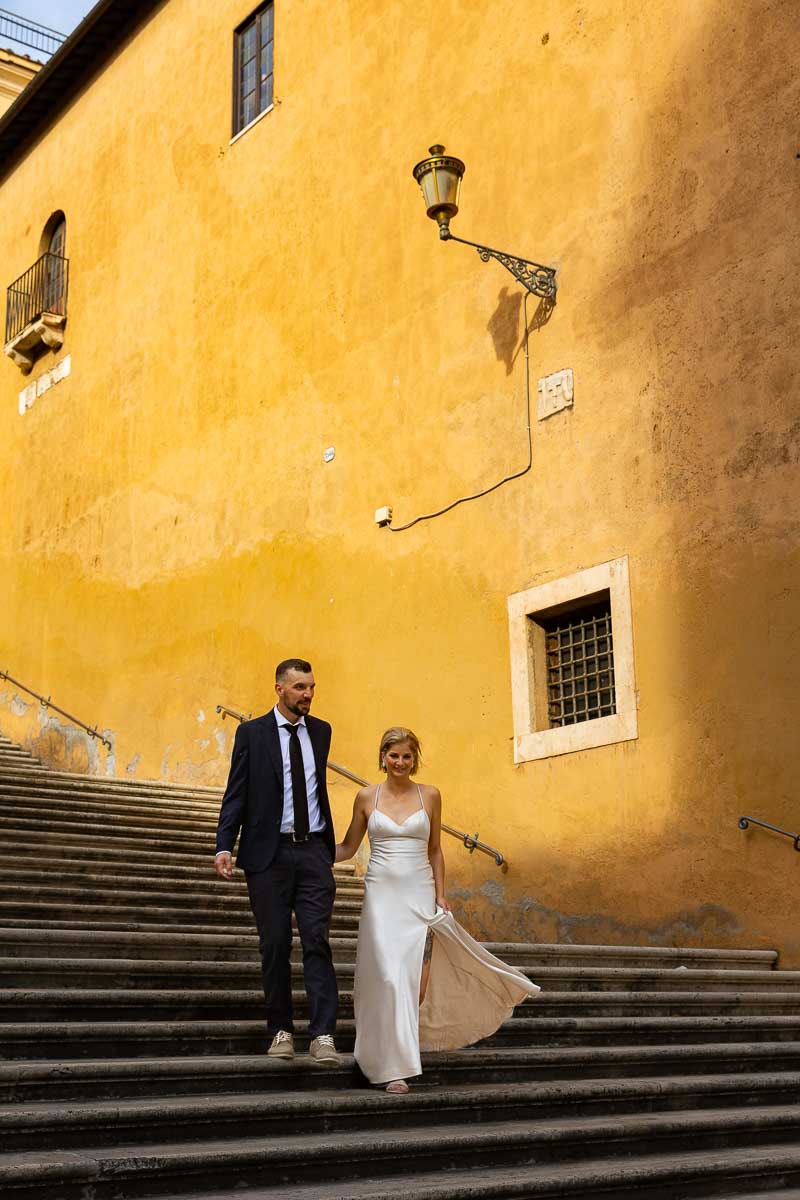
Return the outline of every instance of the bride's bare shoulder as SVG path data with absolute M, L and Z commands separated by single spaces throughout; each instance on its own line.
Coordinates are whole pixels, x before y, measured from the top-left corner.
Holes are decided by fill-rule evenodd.
M 356 809 L 371 807 L 374 802 L 377 786 L 376 784 L 369 784 L 362 787 L 356 795 L 354 805 Z
M 421 783 L 419 785 L 424 799 L 432 801 L 441 800 L 441 794 L 438 788 L 432 785 Z

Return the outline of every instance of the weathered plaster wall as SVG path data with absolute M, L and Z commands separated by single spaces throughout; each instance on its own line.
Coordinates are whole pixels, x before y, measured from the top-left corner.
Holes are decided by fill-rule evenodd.
M 502 848 L 513 864 L 507 876 L 453 844 L 447 853 L 454 892 L 478 932 L 549 939 L 774 945 L 800 963 L 800 944 L 788 899 L 800 864 L 789 843 L 736 828 L 742 810 L 793 828 L 797 753 L 797 264 L 797 13 L 787 0 L 756 0 L 734 12 L 720 0 L 593 5 L 551 0 L 529 9 L 507 0 L 425 6 L 278 4 L 274 111 L 230 146 L 230 32 L 248 13 L 247 3 L 170 0 L 0 188 L 0 261 L 10 282 L 36 258 L 41 227 L 56 208 L 68 214 L 70 376 L 18 416 L 20 374 L 0 363 L 4 455 L 0 464 L 0 567 L 6 590 L 0 652 L 12 673 L 113 734 L 116 773 L 210 782 L 223 780 L 233 731 L 213 713 L 218 701 L 254 712 L 270 703 L 270 666 L 284 654 L 307 653 L 319 676 L 317 710 L 335 723 L 335 759 L 369 775 L 382 728 L 403 721 L 423 738 L 426 778 L 442 785 L 448 821 Z M 514 767 L 505 600 L 510 593 L 625 554 L 630 559 L 640 738 L 636 741 Z M 559 265 L 559 306 L 530 340 L 533 379 L 566 366 L 575 370 L 575 408 L 535 426 L 534 471 L 491 495 L 400 535 L 374 528 L 372 510 L 391 502 L 399 523 L 490 483 L 525 463 L 521 293 L 507 274 L 458 245 L 439 245 L 409 171 L 437 139 L 468 163 L 456 233 Z M 0 698 L 0 729 L 24 721 Z M 342 823 L 350 795 L 336 798 Z

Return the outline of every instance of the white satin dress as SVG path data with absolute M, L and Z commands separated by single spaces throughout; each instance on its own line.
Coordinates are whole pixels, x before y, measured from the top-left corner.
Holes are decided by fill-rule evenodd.
M 454 1050 L 489 1036 L 512 1014 L 515 1005 L 541 991 L 525 975 L 493 956 L 458 925 L 452 915 L 436 907 L 433 873 L 428 856 L 430 822 L 418 784 L 420 808 L 399 825 L 379 808 L 380 786 L 367 825 L 371 850 L 357 944 L 354 992 L 356 1035 L 354 1056 L 366 1078 L 375 1085 L 421 1074 L 420 1050 Z M 434 934 L 431 968 L 425 1001 L 419 1006 L 419 991 L 427 930 Z

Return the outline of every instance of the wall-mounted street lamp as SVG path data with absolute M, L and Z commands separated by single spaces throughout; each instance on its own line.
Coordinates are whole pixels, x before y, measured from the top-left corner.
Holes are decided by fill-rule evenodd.
M 420 185 L 429 217 L 438 221 L 440 239 L 456 241 L 476 249 L 482 261 L 487 262 L 493 258 L 506 268 L 532 294 L 552 304 L 556 301 L 557 286 L 554 269 L 454 236 L 450 230 L 450 220 L 457 214 L 461 182 L 465 171 L 465 164 L 459 159 L 445 153 L 444 145 L 430 146 L 430 156 L 417 164 L 413 170 L 414 177 Z

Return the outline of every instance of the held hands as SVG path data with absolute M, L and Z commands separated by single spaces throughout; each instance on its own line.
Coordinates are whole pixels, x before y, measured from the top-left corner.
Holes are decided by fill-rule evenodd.
M 437 907 L 442 909 L 444 912 L 448 913 L 453 912 L 451 908 L 445 897 L 441 896 L 437 896 L 435 902 Z
M 231 881 L 233 874 L 232 858 L 230 853 L 226 852 L 222 852 L 216 856 L 214 864 L 217 875 L 222 879 L 226 881 Z

